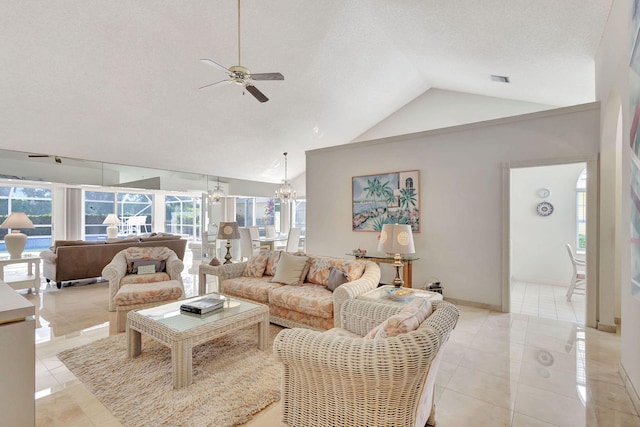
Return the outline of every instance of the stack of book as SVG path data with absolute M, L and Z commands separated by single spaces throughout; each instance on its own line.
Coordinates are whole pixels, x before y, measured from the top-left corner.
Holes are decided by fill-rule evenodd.
M 219 297 L 209 296 L 187 303 L 180 305 L 180 310 L 188 313 L 199 314 L 206 314 L 224 307 L 223 306 L 225 300 Z

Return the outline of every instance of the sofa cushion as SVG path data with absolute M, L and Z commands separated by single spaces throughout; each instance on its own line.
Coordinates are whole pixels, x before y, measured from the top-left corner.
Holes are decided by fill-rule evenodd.
M 302 325 L 309 328 L 320 330 L 327 330 L 334 327 L 334 317 L 328 318 L 312 316 L 306 313 L 285 308 L 273 305 L 269 305 L 269 313 L 273 323 L 280 324 L 278 320 L 274 319 L 283 319 L 287 324 L 282 326 L 295 327 Z
M 52 248 L 49 248 L 54 252 L 56 251 L 58 247 L 65 246 L 71 246 L 92 245 L 103 245 L 106 243 L 103 241 L 94 241 L 72 240 L 56 240 Z
M 175 280 L 168 280 L 166 281 L 158 282 L 151 284 L 147 283 L 129 284 L 120 287 L 115 296 L 114 302 L 118 306 L 126 306 L 176 300 L 183 296 L 183 289 L 179 281 Z
M 397 314 L 390 317 L 381 324 L 373 328 L 364 338 L 384 338 L 393 337 L 398 335 L 416 330 L 426 319 L 432 312 L 432 306 L 430 301 L 422 298 L 415 298 L 410 302 Z
M 132 284 L 151 283 L 157 282 L 168 281 L 172 278 L 165 272 L 158 272 L 160 273 L 137 275 L 139 274 L 129 274 L 124 276 L 120 281 L 120 285 Z
M 309 316 L 313 316 L 325 318 L 333 318 L 333 294 L 323 286 L 313 285 L 305 286 L 283 286 L 276 289 L 272 289 L 269 295 L 269 305 L 281 307 L 291 310 L 304 313 Z
M 270 282 L 270 277 L 252 278 L 242 276 L 225 280 L 221 282 L 220 287 L 221 293 L 226 295 L 239 297 L 262 303 L 267 304 L 269 300 L 269 290 L 276 289 L 284 285 Z
M 276 267 L 277 264 L 280 258 L 281 252 L 283 251 L 270 251 L 269 257 L 267 263 L 264 274 L 271 276 L 275 275 Z
M 305 256 L 298 256 L 283 252 L 280 257 L 275 274 L 271 280 L 273 282 L 297 286 L 302 285 L 309 270 L 309 258 Z
M 328 285 L 329 275 L 331 267 L 336 267 L 343 271 L 347 276 L 349 281 L 358 280 L 364 272 L 365 264 L 362 260 L 352 260 L 337 258 L 318 256 L 311 256 L 311 263 L 309 271 L 307 275 L 306 281 L 310 283 L 326 286 Z
M 334 267 L 330 267 L 330 271 L 327 285 L 326 288 L 333 292 L 339 286 L 343 284 L 348 282 L 348 278 L 344 272 L 338 268 Z
M 256 255 L 251 257 L 246 264 L 245 268 L 242 275 L 246 277 L 262 277 L 265 271 L 267 263 L 269 256 L 269 251 L 262 251 Z

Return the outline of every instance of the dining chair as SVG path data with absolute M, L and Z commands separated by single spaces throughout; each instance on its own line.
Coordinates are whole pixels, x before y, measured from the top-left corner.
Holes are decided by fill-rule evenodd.
M 298 252 L 300 245 L 301 228 L 291 228 L 288 235 L 286 247 L 286 252 Z
M 260 245 L 262 244 L 258 241 L 257 241 L 260 237 L 259 231 L 258 227 L 252 226 L 250 226 L 246 228 L 248 228 L 250 233 L 251 238 L 251 242 L 254 249 L 264 249 L 269 250 L 271 246 L 264 244 L 266 245 Z
M 250 229 L 246 227 L 239 227 L 240 239 L 240 245 L 241 259 L 250 259 L 254 255 L 258 253 L 260 249 L 254 247 L 252 240 Z
M 565 244 L 572 266 L 572 275 L 570 285 L 567 291 L 566 296 L 567 301 L 570 302 L 572 297 L 573 293 L 577 290 L 585 291 L 586 281 L 586 261 L 576 258 L 570 244 Z
M 275 226 L 271 225 L 267 225 L 266 227 L 265 225 L 265 233 L 266 237 L 270 238 L 272 237 L 276 237 L 276 231 Z

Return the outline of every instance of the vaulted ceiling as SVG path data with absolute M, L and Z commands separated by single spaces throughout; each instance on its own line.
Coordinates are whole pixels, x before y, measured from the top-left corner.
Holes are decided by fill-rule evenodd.
M 238 64 L 237 0 L 3 0 L 0 4 L 0 148 L 69 157 L 278 183 L 283 174 L 282 153 L 288 151 L 290 178 L 304 172 L 306 150 L 348 143 L 431 88 L 558 106 L 589 102 L 594 100 L 594 59 L 612 0 L 349 0 L 241 0 L 241 64 L 254 72 L 281 72 L 285 81 L 259 81 L 254 84 L 271 100 L 262 104 L 240 86 L 228 84 L 201 91 L 197 88 L 227 78 L 221 70 L 202 64 L 200 58 L 209 58 L 227 67 Z M 492 82 L 489 75 L 509 76 L 510 84 Z

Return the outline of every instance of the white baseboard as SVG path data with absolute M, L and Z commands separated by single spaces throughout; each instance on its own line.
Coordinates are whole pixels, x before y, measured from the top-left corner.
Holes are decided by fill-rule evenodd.
M 569 287 L 569 283 L 565 281 L 546 280 L 527 278 L 512 276 L 511 279 L 512 282 L 518 282 L 533 283 L 543 285 L 557 286 L 567 288 Z
M 481 303 L 472 301 L 468 301 L 454 298 L 450 298 L 445 296 L 443 299 L 455 305 L 462 305 L 477 308 L 486 309 L 492 311 L 498 312 L 502 312 L 502 307 L 499 305 L 493 305 L 485 303 Z

